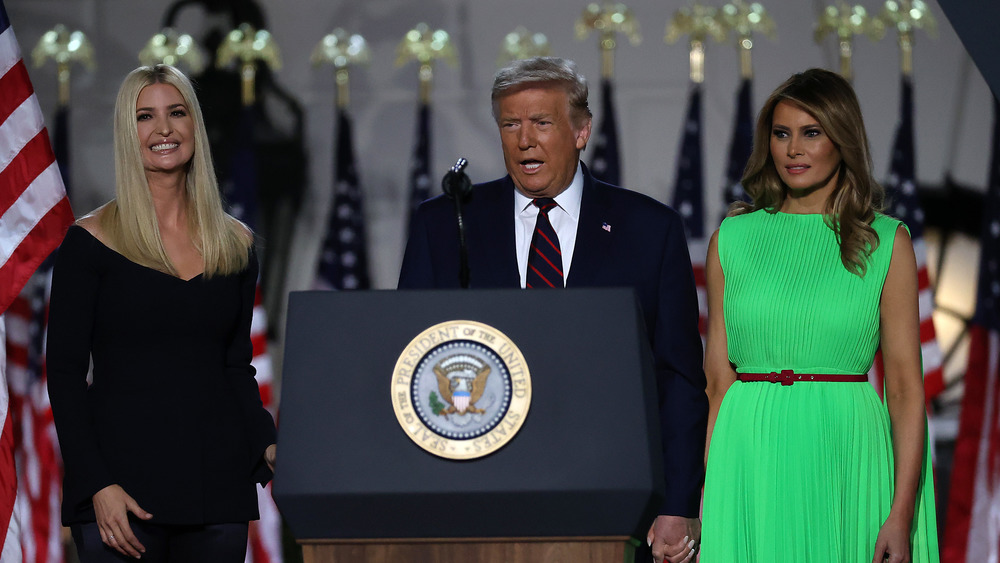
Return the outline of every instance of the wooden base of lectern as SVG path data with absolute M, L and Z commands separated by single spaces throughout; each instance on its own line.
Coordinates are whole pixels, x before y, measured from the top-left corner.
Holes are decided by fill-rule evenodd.
M 634 540 L 625 537 L 589 538 L 497 538 L 475 539 L 363 540 L 309 540 L 301 541 L 305 563 L 573 563 L 634 563 Z

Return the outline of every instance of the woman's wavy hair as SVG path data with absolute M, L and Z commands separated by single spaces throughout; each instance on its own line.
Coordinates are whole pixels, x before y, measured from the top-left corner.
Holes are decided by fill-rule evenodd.
M 100 216 L 100 225 L 110 245 L 127 258 L 139 264 L 173 275 L 177 272 L 167 255 L 162 243 L 149 187 L 142 162 L 136 115 L 137 99 L 144 88 L 153 84 L 167 84 L 176 88 L 181 95 L 194 124 L 194 151 L 186 172 L 186 189 L 188 229 L 203 258 L 205 276 L 235 274 L 247 266 L 252 236 L 247 227 L 224 211 L 210 152 L 208 137 L 199 103 L 191 83 L 185 75 L 171 65 L 159 65 L 138 67 L 126 76 L 118 92 L 114 113 L 114 146 L 116 181 L 116 198 L 105 206 Z
M 871 225 L 877 212 L 883 210 L 884 190 L 872 176 L 872 160 L 859 103 L 851 85 L 840 75 L 824 69 L 810 69 L 791 76 L 772 93 L 758 115 L 754 136 L 752 153 L 745 168 L 742 184 L 753 203 L 737 202 L 730 207 L 729 216 L 762 209 L 773 214 L 781 208 L 788 189 L 779 177 L 770 149 L 773 114 L 777 105 L 784 101 L 795 105 L 815 118 L 839 151 L 841 159 L 837 182 L 824 210 L 824 220 L 835 233 L 840 249 L 842 264 L 851 272 L 863 278 L 867 267 L 866 261 L 879 244 L 879 237 Z

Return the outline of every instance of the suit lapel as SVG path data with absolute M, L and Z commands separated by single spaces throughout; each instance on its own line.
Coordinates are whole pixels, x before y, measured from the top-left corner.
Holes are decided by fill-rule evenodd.
M 577 236 L 569 276 L 566 283 L 567 287 L 584 287 L 594 283 L 610 255 L 613 234 L 608 230 L 613 222 L 613 206 L 605 185 L 596 183 L 584 165 L 584 182 Z
M 469 228 L 475 228 L 478 236 L 470 238 L 470 278 L 473 287 L 502 287 L 520 288 L 520 282 L 516 256 L 513 215 L 514 201 L 514 185 L 509 176 L 474 189 L 474 197 L 479 197 L 478 213 L 468 215 Z M 478 248 L 472 249 L 473 239 Z

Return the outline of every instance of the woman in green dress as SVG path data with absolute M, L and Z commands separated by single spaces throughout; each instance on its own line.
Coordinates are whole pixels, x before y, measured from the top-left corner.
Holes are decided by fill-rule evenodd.
M 901 222 L 880 213 L 884 191 L 872 177 L 870 153 L 858 101 L 849 83 L 834 72 L 816 69 L 793 75 L 771 95 L 759 115 L 743 184 L 753 203 L 735 205 L 710 242 L 707 260 L 709 322 L 705 364 L 710 402 L 701 563 L 938 562 L 932 478 L 926 441 L 926 418 L 920 355 L 916 257 L 908 232 Z M 880 346 L 885 368 L 884 404 L 865 377 Z

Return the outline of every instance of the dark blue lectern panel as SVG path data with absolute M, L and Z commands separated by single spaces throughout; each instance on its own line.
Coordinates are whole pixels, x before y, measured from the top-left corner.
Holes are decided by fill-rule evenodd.
M 290 295 L 279 417 L 278 466 L 272 494 L 298 539 L 341 538 L 406 538 L 632 536 L 643 537 L 663 494 L 655 386 L 647 340 L 631 289 L 572 289 L 556 291 L 491 290 L 437 291 L 299 292 Z M 507 335 L 521 349 L 530 370 L 533 394 L 529 413 L 518 435 L 507 446 L 484 458 L 459 462 L 435 457 L 414 444 L 398 425 L 390 398 L 393 369 L 399 355 L 413 338 L 433 324 L 451 320 L 472 320 L 488 324 Z

